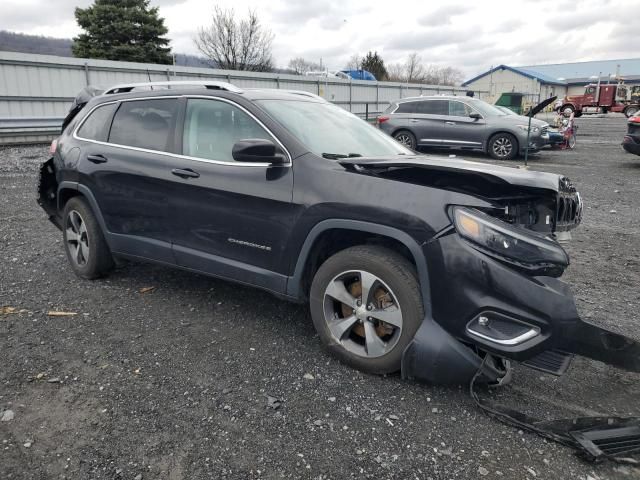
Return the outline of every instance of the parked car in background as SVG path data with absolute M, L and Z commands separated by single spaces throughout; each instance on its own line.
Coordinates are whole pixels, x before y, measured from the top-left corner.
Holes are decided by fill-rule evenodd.
M 624 136 L 622 144 L 623 148 L 628 152 L 636 155 L 640 155 L 640 113 L 628 119 L 628 130 L 626 135 Z
M 424 96 L 403 99 L 392 102 L 385 112 L 377 118 L 377 126 L 404 145 L 412 149 L 420 147 L 437 147 L 453 149 L 476 150 L 486 152 L 495 159 L 508 160 L 524 153 L 527 142 L 528 117 L 508 114 L 496 107 L 483 101 L 469 97 L 451 96 Z M 529 151 L 537 151 L 547 143 L 547 135 L 548 123 L 532 118 L 529 139 Z
M 376 81 L 376 77 L 370 72 L 365 70 L 342 70 L 342 74 L 343 73 L 347 74 L 350 78 L 357 80 L 361 80 Z

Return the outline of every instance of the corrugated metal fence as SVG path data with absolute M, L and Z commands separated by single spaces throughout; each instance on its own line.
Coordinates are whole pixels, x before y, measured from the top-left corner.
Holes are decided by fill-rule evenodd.
M 319 95 L 358 115 L 372 117 L 385 109 L 389 101 L 410 96 L 444 93 L 465 94 L 466 89 L 442 86 L 332 79 L 291 75 L 222 70 L 137 63 L 72 58 L 7 52 L 0 52 L 0 144 L 36 142 L 48 141 L 56 134 L 73 98 L 84 86 L 93 85 L 106 87 L 122 83 L 175 80 L 214 79 L 226 81 L 243 88 L 275 88 L 308 91 Z M 474 92 L 480 97 L 485 92 Z

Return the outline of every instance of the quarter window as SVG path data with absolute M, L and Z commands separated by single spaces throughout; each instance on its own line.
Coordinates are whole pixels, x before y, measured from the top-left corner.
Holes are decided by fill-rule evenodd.
M 404 102 L 399 104 L 397 110 L 393 113 L 415 113 L 416 109 L 416 102 Z
M 108 136 L 112 116 L 117 107 L 116 103 L 109 104 L 100 106 L 91 112 L 78 131 L 78 136 L 85 139 L 100 141 L 106 141 Z
M 221 161 L 234 161 L 232 155 L 232 147 L 238 141 L 244 139 L 261 139 L 274 140 L 253 118 L 239 108 L 229 103 L 221 101 L 204 99 L 188 99 L 187 104 L 183 136 L 183 154 L 188 156 Z
M 110 143 L 159 151 L 169 151 L 177 103 L 175 99 L 151 99 L 135 101 L 122 102 L 114 117 L 109 138 Z

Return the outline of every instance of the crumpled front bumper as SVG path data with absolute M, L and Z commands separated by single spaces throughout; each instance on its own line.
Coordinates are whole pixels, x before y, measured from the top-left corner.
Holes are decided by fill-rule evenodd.
M 626 337 L 583 321 L 579 316 L 569 286 L 557 278 L 529 276 L 472 248 L 456 234 L 451 234 L 425 245 L 425 256 L 429 261 L 432 307 L 404 354 L 402 366 L 403 376 L 435 383 L 467 383 L 482 365 L 484 380 L 495 381 L 506 372 L 489 362 L 483 362 L 484 355 L 518 362 L 556 374 L 563 374 L 573 353 L 584 356 L 630 371 L 640 372 L 640 343 Z

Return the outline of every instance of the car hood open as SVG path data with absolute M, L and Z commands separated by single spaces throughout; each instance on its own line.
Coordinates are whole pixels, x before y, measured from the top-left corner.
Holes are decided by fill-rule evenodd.
M 455 158 L 449 158 L 424 155 L 414 155 L 412 156 L 377 157 L 356 157 L 340 159 L 338 161 L 342 166 L 356 170 L 363 169 L 373 170 L 393 168 L 417 168 L 435 171 L 445 171 L 480 176 L 494 183 L 502 183 L 517 186 L 550 190 L 554 192 L 574 190 L 567 178 L 555 174 L 469 161 Z

